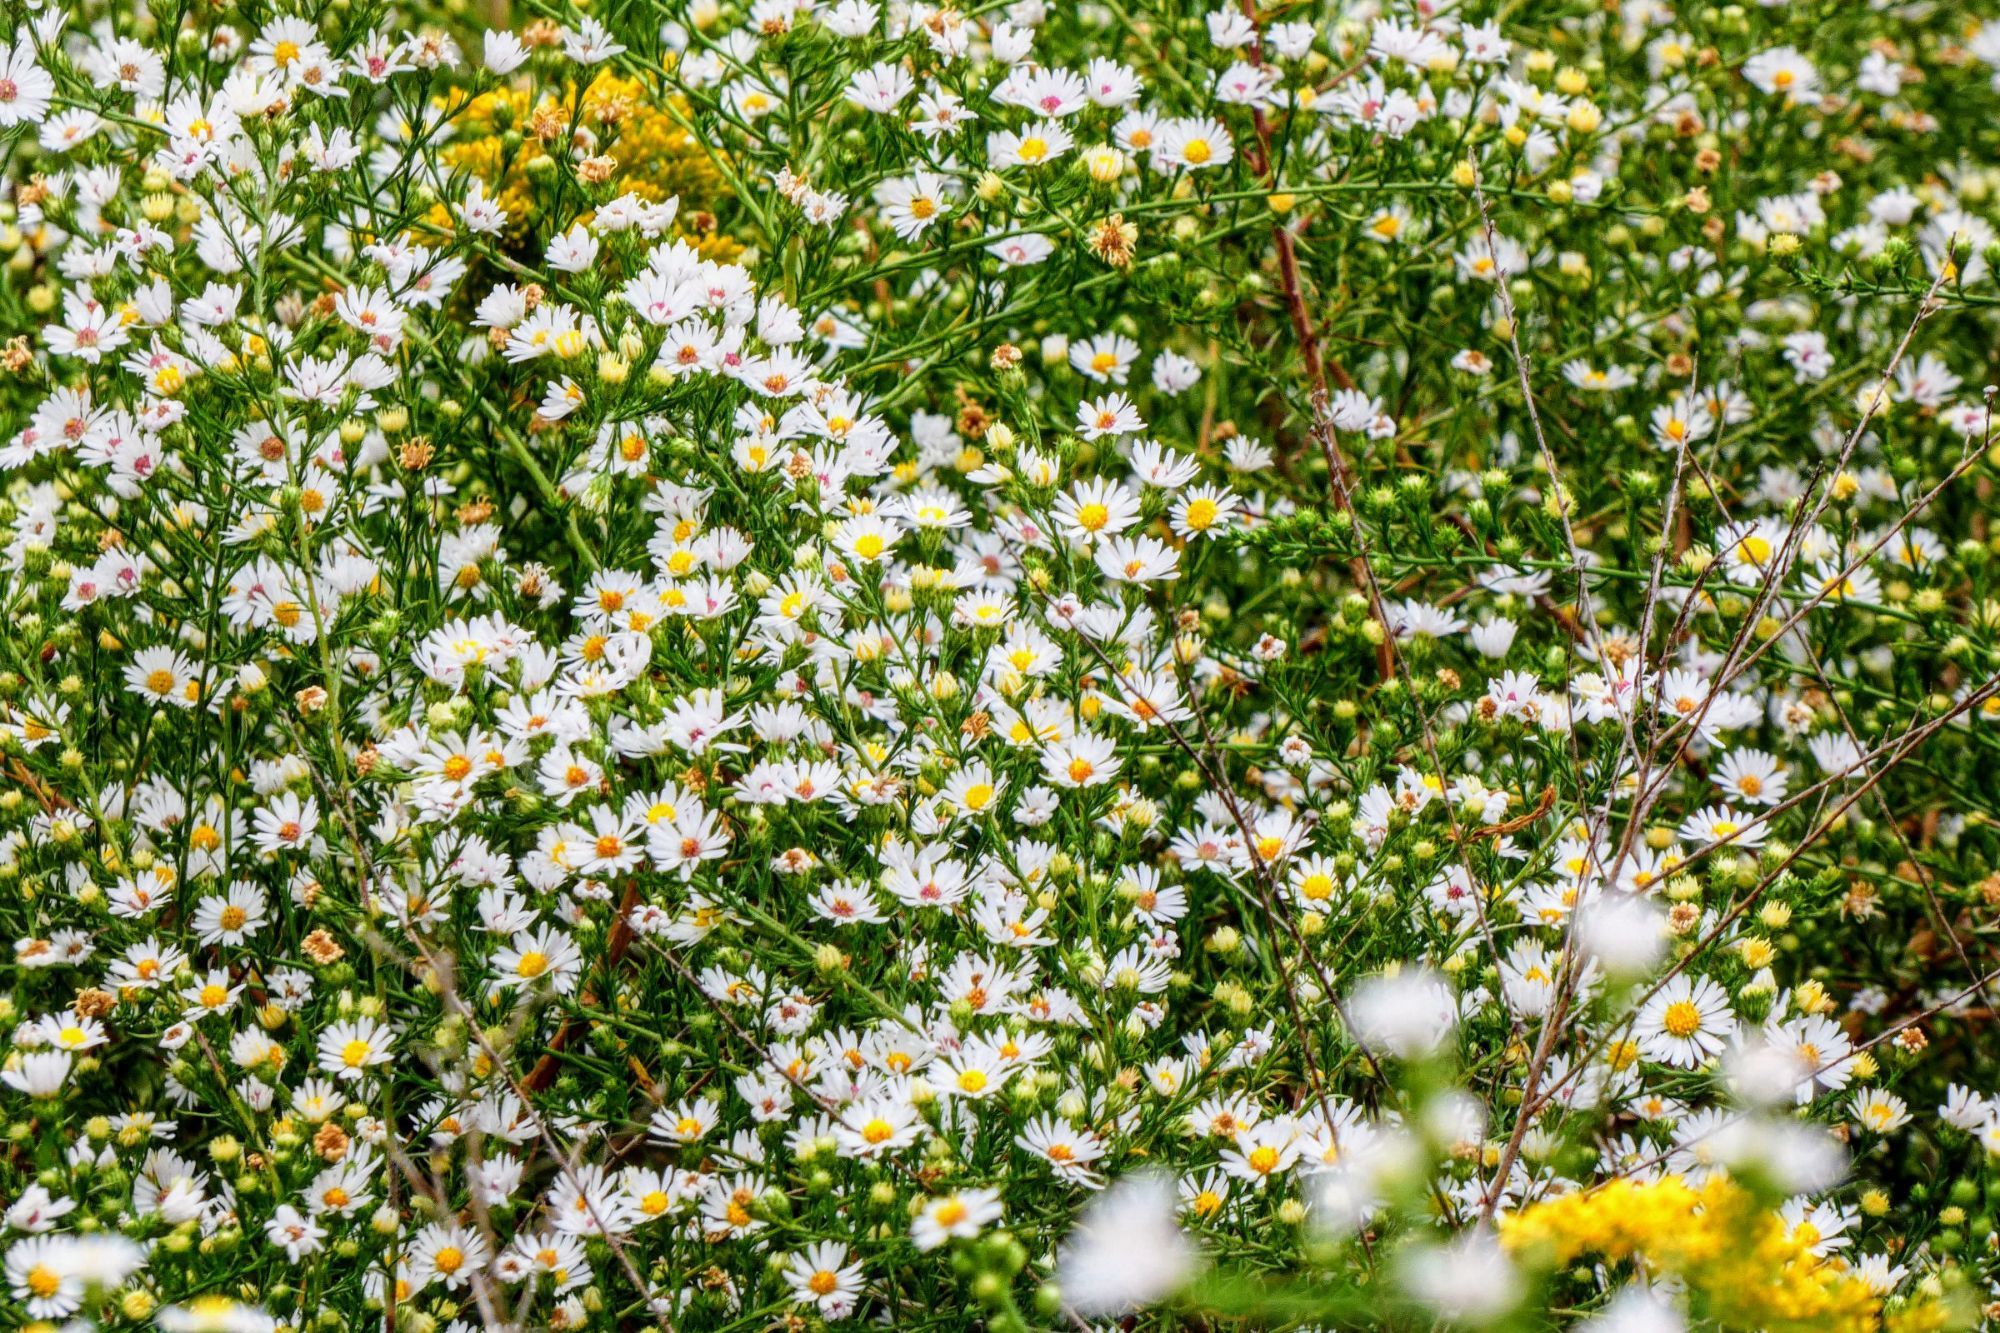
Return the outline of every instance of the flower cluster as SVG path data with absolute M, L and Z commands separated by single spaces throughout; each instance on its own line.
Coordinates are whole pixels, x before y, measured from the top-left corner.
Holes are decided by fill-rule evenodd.
M 15 1325 L 183 1330 L 941 1328 L 1505 1324 L 1932 1331 L 1999 1317 L 2000 1067 L 1994 1057 L 2000 879 L 2000 543 L 1992 508 L 2000 176 L 1982 164 L 2000 102 L 2000 22 L 1935 8 L 1535 3 L 943 5 L 887 0 L 492 5 L 127 5 L 19 5 L 0 69 L 0 914 L 12 953 L 0 1003 L 0 1306 Z

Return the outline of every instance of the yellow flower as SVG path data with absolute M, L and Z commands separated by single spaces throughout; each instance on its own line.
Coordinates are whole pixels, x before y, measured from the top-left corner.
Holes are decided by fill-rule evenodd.
M 1629 1261 L 1654 1275 L 1678 1278 L 1710 1319 L 1723 1328 L 1810 1329 L 1827 1333 L 1873 1333 L 1884 1326 L 1883 1301 L 1836 1257 L 1819 1257 L 1770 1209 L 1730 1179 L 1720 1176 L 1697 1190 L 1675 1175 L 1649 1182 L 1622 1180 L 1537 1204 L 1500 1219 L 1501 1242 L 1520 1256 L 1558 1268 L 1588 1258 L 1614 1264 Z M 1895 1328 L 1926 1329 L 1949 1326 L 1952 1315 L 1937 1302 L 1916 1301 L 1896 1311 L 1889 1321 Z
M 549 92 L 532 104 L 528 90 L 505 87 L 439 105 L 452 114 L 457 135 L 439 153 L 445 166 L 477 176 L 506 214 L 509 239 L 519 240 L 539 216 L 537 178 L 551 147 L 582 139 L 591 155 L 609 157 L 617 164 L 609 180 L 617 193 L 630 192 L 653 203 L 678 195 L 683 225 L 695 213 L 711 211 L 729 193 L 713 158 L 675 119 L 675 111 L 685 115 L 684 103 L 654 98 L 640 80 L 600 73 L 577 98 L 567 89 L 560 98 Z M 705 257 L 727 262 L 741 249 L 730 238 L 712 233 L 690 238 Z M 440 204 L 428 221 L 442 229 L 452 226 L 451 215 Z

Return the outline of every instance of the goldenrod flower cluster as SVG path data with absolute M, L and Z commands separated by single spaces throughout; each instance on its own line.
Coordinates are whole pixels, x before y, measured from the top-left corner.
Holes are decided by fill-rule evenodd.
M 552 148 L 564 148 L 581 163 L 605 162 L 610 193 L 628 192 L 654 204 L 678 197 L 684 229 L 699 232 L 703 257 L 729 259 L 741 248 L 729 238 L 714 233 L 713 209 L 728 192 L 713 149 L 705 148 L 690 132 L 684 100 L 648 87 L 645 80 L 605 71 L 581 86 L 576 82 L 536 89 L 506 83 L 461 100 L 456 108 L 445 98 L 439 104 L 452 113 L 455 134 L 439 151 L 438 159 L 447 170 L 466 172 L 480 180 L 507 215 L 507 238 L 518 242 L 546 220 L 549 195 L 556 173 Z
M 1652 1181 L 1622 1179 L 1533 1205 L 1500 1219 L 1501 1242 L 1511 1252 L 1558 1267 L 1587 1259 L 1612 1264 L 1633 1262 L 1652 1278 L 1670 1277 L 1685 1283 L 1696 1307 L 1724 1328 L 1817 1330 L 1821 1333 L 1870 1333 L 1885 1326 L 1882 1298 L 1841 1259 L 1814 1253 L 1819 1237 L 1809 1222 L 1792 1227 L 1747 1188 L 1726 1176 L 1718 1176 L 1697 1187 L 1671 1174 Z M 1895 1313 L 1889 1324 L 1899 1330 L 1949 1326 L 1948 1310 L 1937 1300 L 1920 1300 Z

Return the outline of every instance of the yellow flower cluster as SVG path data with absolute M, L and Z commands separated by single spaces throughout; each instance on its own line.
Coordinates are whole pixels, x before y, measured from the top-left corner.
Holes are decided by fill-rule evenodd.
M 678 99 L 659 97 L 638 80 L 604 72 L 579 92 L 572 85 L 559 96 L 546 89 L 538 98 L 527 89 L 504 86 L 473 97 L 454 114 L 455 137 L 440 152 L 445 166 L 480 178 L 508 216 L 508 237 L 516 240 L 534 223 L 539 213 L 537 177 L 547 169 L 551 147 L 567 147 L 578 159 L 606 163 L 618 192 L 629 191 L 653 203 L 678 195 L 684 228 L 700 235 L 697 243 L 707 257 L 728 261 L 739 247 L 707 226 L 689 225 L 694 216 L 709 212 L 728 192 L 714 160 L 675 117 L 686 109 Z
M 1623 1180 L 1534 1205 L 1500 1220 L 1502 1243 L 1522 1257 L 1560 1267 L 1585 1258 L 1612 1263 L 1633 1260 L 1655 1275 L 1681 1278 L 1697 1310 L 1723 1328 L 1812 1330 L 1818 1333 L 1913 1333 L 1950 1327 L 1957 1322 L 1944 1301 L 1919 1300 L 1886 1315 L 1881 1298 L 1839 1259 L 1812 1254 L 1810 1236 L 1796 1232 L 1740 1185 L 1720 1176 L 1697 1189 L 1675 1175 L 1649 1182 Z

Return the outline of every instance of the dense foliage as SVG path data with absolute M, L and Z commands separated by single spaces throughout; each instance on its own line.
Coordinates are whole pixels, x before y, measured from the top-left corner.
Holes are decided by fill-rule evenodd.
M 1999 1316 L 2000 533 L 1993 532 L 2000 26 L 1964 4 L 1441 2 L 729 3 L 11 0 L 0 56 L 0 920 L 13 946 L 0 1001 L 0 1316 L 11 1326 L 264 1330 L 934 1328 L 1410 1326 L 1933 1330 Z

